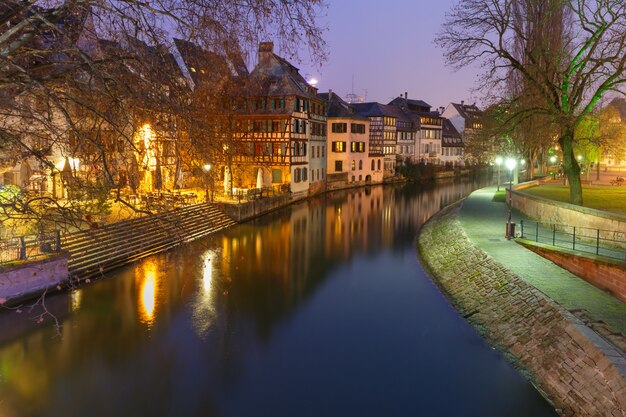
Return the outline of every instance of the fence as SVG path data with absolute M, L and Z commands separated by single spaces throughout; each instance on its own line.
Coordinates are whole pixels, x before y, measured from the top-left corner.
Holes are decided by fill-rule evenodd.
M 0 264 L 13 261 L 29 259 L 45 256 L 51 253 L 60 252 L 61 248 L 60 230 L 55 232 L 24 236 L 2 240 L 0 242 Z
M 520 221 L 521 237 L 530 240 L 541 243 L 563 248 L 622 260 L 626 260 L 626 241 L 622 233 L 611 231 L 583 227 L 526 221 Z

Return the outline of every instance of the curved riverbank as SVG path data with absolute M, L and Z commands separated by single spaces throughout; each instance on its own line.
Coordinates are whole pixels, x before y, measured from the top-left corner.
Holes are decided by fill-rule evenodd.
M 589 330 L 578 322 L 572 315 L 531 285 L 493 259 L 469 240 L 458 217 L 459 204 L 441 212 L 430 220 L 420 231 L 418 238 L 418 251 L 423 265 L 461 313 L 489 342 L 503 352 L 553 403 L 561 415 L 602 416 L 626 416 L 626 383 L 617 366 L 610 360 L 606 350 L 597 347 Z

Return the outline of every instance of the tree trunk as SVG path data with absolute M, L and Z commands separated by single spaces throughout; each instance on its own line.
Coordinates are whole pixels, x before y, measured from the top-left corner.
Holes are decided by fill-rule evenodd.
M 580 174 L 580 167 L 574 155 L 572 143 L 573 141 L 573 131 L 568 130 L 563 134 L 559 140 L 559 142 L 563 155 L 563 168 L 569 182 L 570 192 L 570 203 L 577 205 L 582 206 L 583 202 L 582 195 L 582 188 Z

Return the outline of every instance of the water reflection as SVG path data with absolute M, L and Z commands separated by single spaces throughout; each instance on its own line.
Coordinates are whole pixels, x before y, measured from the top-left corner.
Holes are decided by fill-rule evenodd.
M 217 316 L 216 294 L 217 288 L 214 275 L 217 275 L 215 261 L 218 255 L 216 251 L 208 250 L 203 254 L 202 270 L 200 275 L 201 279 L 201 291 L 197 291 L 195 299 L 193 303 L 193 317 L 194 327 L 198 336 L 204 339 L 209 330 L 216 320 Z
M 145 261 L 141 267 L 136 269 L 136 280 L 140 289 L 139 294 L 138 311 L 139 321 L 151 328 L 155 318 L 155 308 L 157 293 L 156 287 L 157 285 L 157 266 L 152 258 L 150 258 Z
M 484 392 L 474 393 L 477 399 L 445 400 L 443 404 L 459 402 L 472 411 L 491 401 L 498 390 L 515 397 L 510 404 L 537 403 L 535 391 L 518 381 L 515 373 L 471 332 L 426 278 L 419 273 L 412 244 L 418 227 L 440 208 L 465 195 L 479 184 L 451 183 L 419 188 L 413 185 L 397 187 L 374 187 L 329 193 L 172 252 L 147 259 L 65 297 L 55 297 L 66 310 L 59 338 L 51 326 L 34 326 L 23 317 L 0 315 L 0 323 L 9 329 L 27 325 L 29 330 L 0 344 L 0 415 L 258 415 L 258 409 L 273 415 L 384 415 L 362 392 L 376 392 L 381 401 L 395 405 L 393 415 L 408 415 L 410 401 L 426 402 L 436 397 L 432 389 L 460 396 L 458 385 L 476 383 Z M 466 378 L 466 367 L 475 363 L 477 376 Z M 457 409 L 447 415 L 460 415 Z

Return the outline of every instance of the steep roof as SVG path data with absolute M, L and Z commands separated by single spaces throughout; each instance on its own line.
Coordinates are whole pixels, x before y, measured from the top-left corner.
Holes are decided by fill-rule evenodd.
M 462 137 L 458 132 L 454 126 L 449 120 L 444 118 L 442 126 L 442 146 L 447 147 L 463 147 L 464 145 Z
M 465 119 L 476 119 L 482 117 L 482 111 L 474 104 L 469 105 L 462 103 L 451 103 L 451 104 L 461 116 Z
M 401 107 L 405 107 L 409 110 L 426 112 L 430 112 L 431 106 L 422 100 L 410 99 L 403 97 L 397 97 L 387 104 Z
M 273 52 L 273 43 L 269 42 L 262 42 L 259 46 L 259 58 L 258 63 L 250 74 L 250 78 L 253 82 L 248 85 L 248 91 L 258 96 L 285 96 L 294 95 L 316 99 L 317 97 L 317 89 L 307 83 L 300 73 L 298 68 Z
M 613 107 L 619 112 L 622 122 L 626 122 L 626 99 L 622 98 L 614 98 L 608 105 Z
M 370 117 L 378 117 L 385 116 L 396 117 L 396 112 L 393 106 L 386 105 L 376 102 L 367 102 L 365 103 L 353 103 L 352 105 L 357 113 L 363 116 Z
M 327 118 L 346 118 L 362 120 L 367 120 L 367 117 L 361 115 L 357 113 L 352 105 L 346 102 L 340 97 L 338 95 L 331 92 L 332 93 L 322 93 L 318 94 L 318 98 L 319 97 L 328 103 L 327 110 Z

